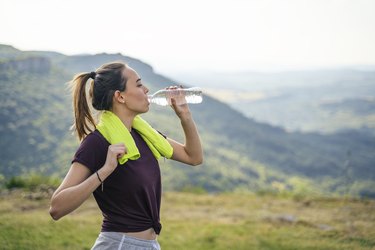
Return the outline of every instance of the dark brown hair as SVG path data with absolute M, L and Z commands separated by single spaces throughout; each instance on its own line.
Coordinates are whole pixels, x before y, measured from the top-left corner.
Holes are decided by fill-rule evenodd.
M 125 91 L 127 79 L 124 76 L 123 72 L 126 67 L 126 64 L 119 62 L 111 62 L 103 65 L 94 72 L 81 73 L 76 75 L 71 82 L 72 93 L 73 97 L 74 123 L 72 127 L 77 133 L 79 139 L 81 140 L 95 129 L 95 123 L 87 99 L 91 99 L 92 107 L 99 111 L 112 109 L 112 99 L 116 90 Z M 91 77 L 92 79 L 90 82 L 89 98 L 86 96 L 86 83 Z

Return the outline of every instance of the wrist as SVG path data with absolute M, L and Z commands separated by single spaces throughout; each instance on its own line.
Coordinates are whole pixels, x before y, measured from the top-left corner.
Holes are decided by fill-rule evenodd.
M 190 111 L 186 111 L 188 112 L 185 112 L 178 114 L 178 116 L 181 121 L 191 120 L 192 119 L 192 115 Z
M 105 164 L 102 168 L 98 169 L 97 173 L 98 172 L 100 176 L 103 182 L 114 170 L 115 169 L 109 166 L 110 165 Z
M 97 170 L 96 172 L 95 172 L 98 179 L 101 185 L 101 189 L 103 193 L 104 190 L 104 182 L 100 176 Z

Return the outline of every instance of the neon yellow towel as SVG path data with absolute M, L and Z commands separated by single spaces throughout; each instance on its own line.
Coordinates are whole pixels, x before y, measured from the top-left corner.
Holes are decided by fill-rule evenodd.
M 118 160 L 120 164 L 123 164 L 129 160 L 135 160 L 139 158 L 140 154 L 138 149 L 129 131 L 122 122 L 117 115 L 110 111 L 104 111 L 101 116 L 99 122 L 96 127 L 101 134 L 103 135 L 110 144 L 124 143 L 127 149 L 127 154 L 126 154 Z M 173 153 L 173 148 L 165 138 L 148 124 L 148 123 L 139 116 L 136 116 L 133 121 L 132 128 L 136 129 L 145 141 L 152 152 L 156 159 L 158 159 L 162 156 L 167 158 L 171 158 Z

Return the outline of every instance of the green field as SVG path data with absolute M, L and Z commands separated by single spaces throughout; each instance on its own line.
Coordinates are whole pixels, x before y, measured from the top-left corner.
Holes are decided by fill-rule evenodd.
M 162 211 L 162 218 L 163 230 L 158 239 L 163 250 L 174 249 L 323 249 L 336 249 L 375 249 L 375 200 L 365 200 L 330 198 L 303 198 L 279 197 L 271 195 L 237 194 L 209 194 L 175 193 L 168 192 L 163 194 Z M 37 197 L 32 198 L 25 191 L 18 190 L 11 192 L 1 191 L 0 200 L 0 249 L 90 249 L 96 238 L 101 225 L 101 215 L 93 199 L 89 199 L 78 210 L 56 222 L 51 219 L 48 213 L 49 199 Z

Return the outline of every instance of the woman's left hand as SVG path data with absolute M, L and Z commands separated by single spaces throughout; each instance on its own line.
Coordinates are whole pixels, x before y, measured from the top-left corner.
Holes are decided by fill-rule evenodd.
M 177 102 L 175 98 L 171 98 L 171 106 L 173 110 L 174 110 L 176 114 L 180 119 L 187 115 L 190 115 L 190 110 L 188 104 L 186 102 L 183 104 L 177 104 Z
M 190 115 L 190 110 L 188 104 L 186 103 L 185 96 L 182 91 L 177 94 L 170 96 L 170 100 L 172 109 L 174 110 L 176 114 L 180 119 L 184 117 L 186 115 Z M 172 86 L 167 88 L 168 89 L 173 89 L 177 90 L 183 87 Z

